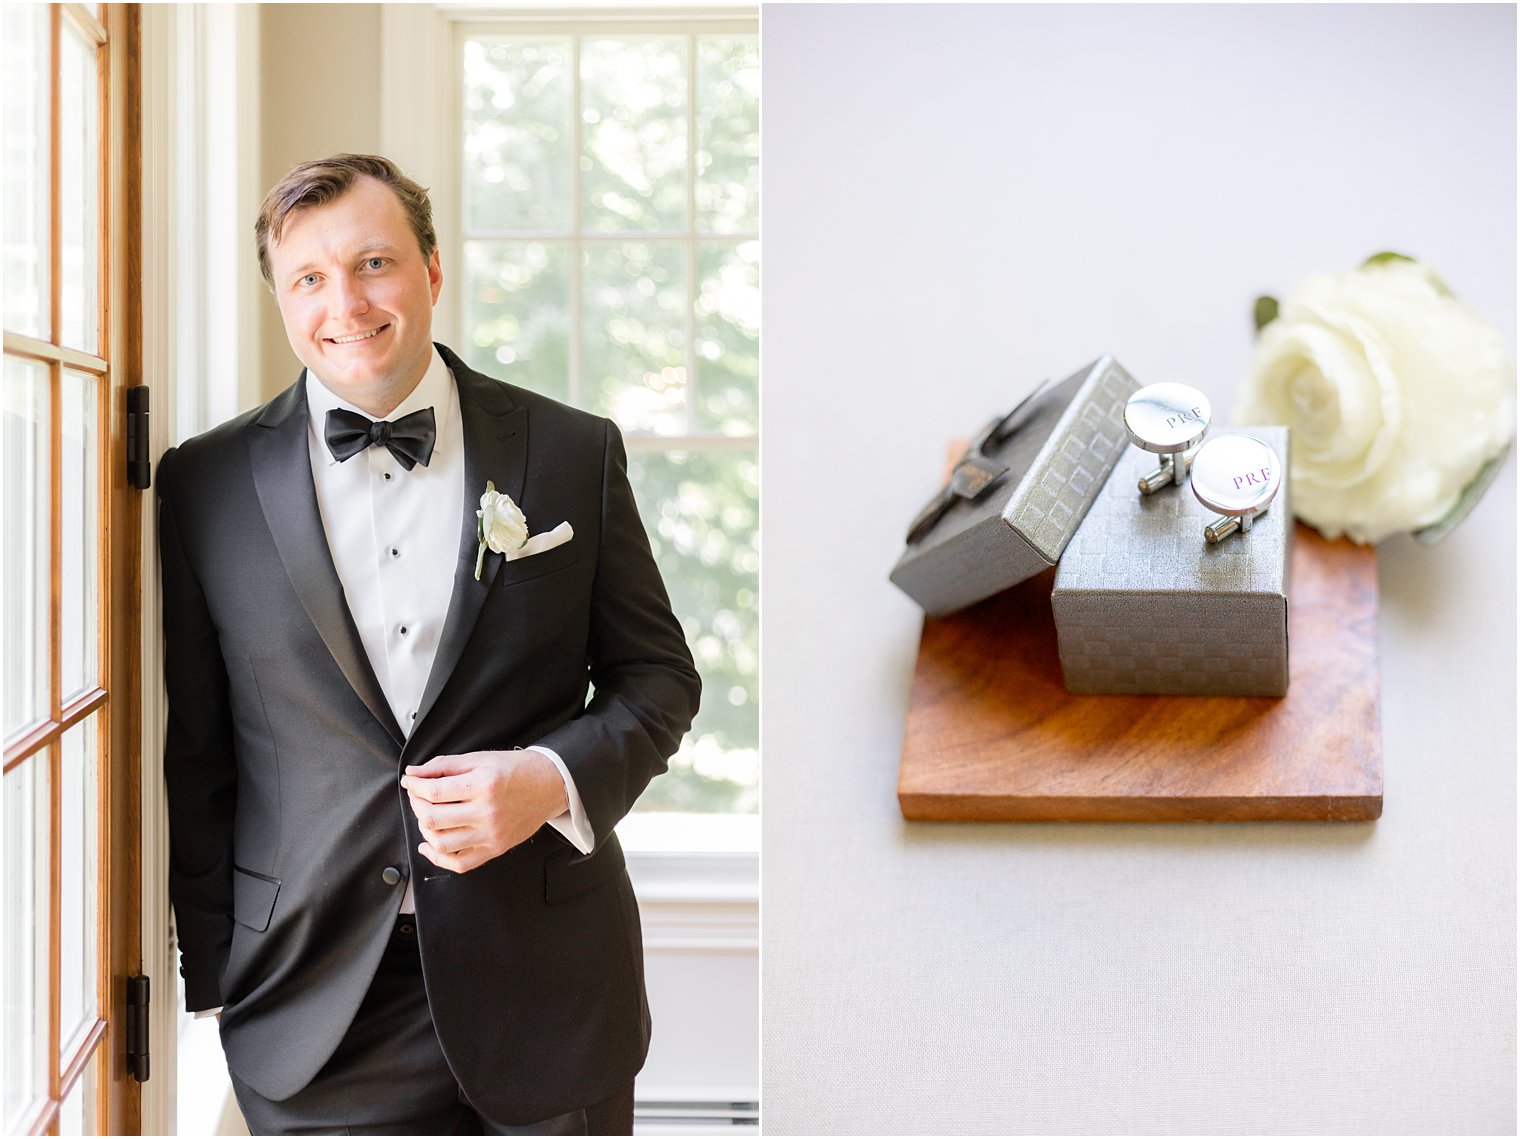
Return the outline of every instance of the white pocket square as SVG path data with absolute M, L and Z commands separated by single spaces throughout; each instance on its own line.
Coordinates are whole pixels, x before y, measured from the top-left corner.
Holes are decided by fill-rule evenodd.
M 570 541 L 575 534 L 569 522 L 562 522 L 552 530 L 530 537 L 516 550 L 502 555 L 504 561 L 513 561 L 543 553 L 556 548 Z

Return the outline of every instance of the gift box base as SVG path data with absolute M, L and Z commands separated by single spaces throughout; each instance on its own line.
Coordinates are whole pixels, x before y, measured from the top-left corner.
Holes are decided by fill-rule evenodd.
M 1198 502 L 1188 487 L 1168 487 L 1144 497 L 1135 484 L 1157 466 L 1155 457 L 1132 447 L 1122 458 L 1066 550 L 1057 572 L 1051 599 L 1067 688 L 1078 694 L 1282 696 L 1289 688 L 1288 573 L 1293 524 L 1287 485 L 1247 534 L 1236 534 L 1214 545 L 1205 541 L 1203 529 L 1216 515 Z M 1286 463 L 1289 441 L 1287 429 L 1280 427 L 1245 428 L 1271 445 Z
M 1377 582 L 1375 552 L 1298 527 L 1293 544 L 1289 625 L 1294 652 L 1292 685 L 1286 697 L 1093 696 L 1070 693 L 1064 685 L 1050 596 L 1053 570 L 953 616 L 925 619 L 906 725 L 897 792 L 903 816 L 914 820 L 1092 822 L 1240 821 L 1368 821 L 1381 816 L 1382 759 L 1377 661 Z

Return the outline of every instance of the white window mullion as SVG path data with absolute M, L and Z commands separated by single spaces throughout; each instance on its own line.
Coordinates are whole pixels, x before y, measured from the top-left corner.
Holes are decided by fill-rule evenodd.
M 584 249 L 582 238 L 583 225 L 581 156 L 583 145 L 583 119 L 581 83 L 581 54 L 582 36 L 576 34 L 571 36 L 571 112 L 572 116 L 571 181 L 572 198 L 569 318 L 569 342 L 567 356 L 569 373 L 568 388 L 569 402 L 575 407 L 585 407 L 582 367 L 582 284 Z
M 684 315 L 685 326 L 686 378 L 686 429 L 689 436 L 698 433 L 697 411 L 699 396 L 698 354 L 695 345 L 696 332 L 695 301 L 698 291 L 698 267 L 695 181 L 697 173 L 696 107 L 697 99 L 697 36 L 688 34 L 686 121 L 687 145 L 686 181 L 686 235 L 684 252 L 686 301 Z
M 449 165 L 455 172 L 452 195 L 455 232 L 459 234 L 459 279 L 468 290 L 468 255 L 465 247 L 478 236 L 470 230 L 466 199 L 468 179 L 465 170 L 467 159 L 464 148 L 464 125 L 466 117 L 464 76 L 467 35 L 456 26 L 450 40 L 450 113 L 449 128 L 450 150 Z M 456 342 L 465 353 L 472 342 L 470 305 L 467 297 L 464 303 L 457 305 L 453 320 L 458 332 Z M 441 258 L 445 266 L 450 265 L 449 250 L 443 247 L 442 219 L 435 216 L 435 231 L 441 247 Z
M 582 233 L 582 240 L 587 243 L 618 243 L 626 241 L 651 242 L 662 241 L 686 241 L 693 235 L 687 228 L 679 230 L 665 231 L 639 231 L 625 230 Z M 480 229 L 463 231 L 462 240 L 504 240 L 521 241 L 544 240 L 562 240 L 565 236 L 565 231 L 521 231 Z M 758 233 L 744 234 L 724 234 L 736 240 L 754 240 L 758 238 Z
M 722 435 L 714 433 L 679 435 L 668 435 L 629 432 L 624 435 L 625 443 L 629 451 L 652 452 L 677 451 L 731 452 L 755 451 L 758 447 L 758 435 Z

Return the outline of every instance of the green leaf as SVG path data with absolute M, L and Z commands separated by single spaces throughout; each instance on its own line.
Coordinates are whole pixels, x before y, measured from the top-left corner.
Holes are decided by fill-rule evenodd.
M 1266 295 L 1257 297 L 1254 305 L 1253 314 L 1255 329 L 1258 334 L 1269 324 L 1278 317 L 1280 306 L 1276 298 Z
M 1380 266 L 1396 262 L 1403 262 L 1414 266 L 1431 286 L 1441 295 L 1450 298 L 1455 298 L 1455 294 L 1439 275 L 1427 266 L 1410 256 L 1390 251 L 1384 251 L 1368 257 L 1359 268 L 1363 269 Z
M 1495 479 L 1513 447 L 1513 442 L 1482 467 L 1470 483 L 1465 487 L 1454 506 L 1438 521 L 1413 533 L 1414 538 L 1422 544 L 1431 545 L 1442 539 L 1470 513 Z
M 1384 264 L 1395 261 L 1401 261 L 1418 265 L 1419 263 L 1416 259 L 1407 255 L 1390 251 L 1383 251 L 1375 254 L 1367 258 L 1360 267 L 1365 268 L 1370 266 Z

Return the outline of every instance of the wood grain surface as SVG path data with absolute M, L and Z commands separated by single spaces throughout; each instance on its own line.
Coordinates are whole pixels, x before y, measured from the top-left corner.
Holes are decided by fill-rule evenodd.
M 898 791 L 903 817 L 918 820 L 1003 821 L 1364 821 L 1378 818 L 1382 808 L 1382 762 L 1377 655 L 1377 576 L 1374 550 L 1326 539 L 1299 525 L 1291 558 L 1289 621 L 1290 686 L 1284 698 L 1121 696 L 1076 696 L 1064 689 L 1050 600 L 1054 569 L 953 616 L 925 619 L 905 732 Z

